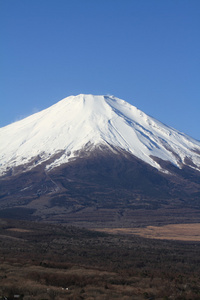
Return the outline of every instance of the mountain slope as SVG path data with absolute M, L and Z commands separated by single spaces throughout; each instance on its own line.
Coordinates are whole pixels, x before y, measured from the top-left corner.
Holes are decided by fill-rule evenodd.
M 23 218 L 70 223 L 91 227 L 120 226 L 131 226 L 163 224 L 178 222 L 200 222 L 200 142 L 193 139 L 182 133 L 165 125 L 137 109 L 126 102 L 112 96 L 79 95 L 66 98 L 47 109 L 22 120 L 0 129 L 0 217 Z
M 55 167 L 67 162 L 71 159 L 78 156 L 77 152 L 84 148 L 88 151 L 98 145 L 111 145 L 118 149 L 122 149 L 130 153 L 154 167 L 161 170 L 162 168 L 155 157 L 171 163 L 179 167 L 183 165 L 189 165 L 196 169 L 200 169 L 200 142 L 197 141 L 165 125 L 151 117 L 124 101 L 114 97 L 109 96 L 78 95 L 69 97 L 62 100 L 49 108 L 17 122 L 0 129 L 0 170 L 2 175 L 11 168 L 22 165 L 27 164 L 31 167 L 53 158 L 47 166 L 47 170 Z

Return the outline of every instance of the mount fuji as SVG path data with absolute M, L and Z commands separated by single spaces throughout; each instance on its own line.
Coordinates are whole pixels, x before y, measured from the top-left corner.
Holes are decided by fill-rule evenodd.
M 107 224 L 123 223 L 127 221 L 129 225 L 137 221 L 138 211 L 145 219 L 147 208 L 150 212 L 150 220 L 158 219 L 162 214 L 162 219 L 179 219 L 181 210 L 181 219 L 186 218 L 186 211 L 191 213 L 194 220 L 199 219 L 200 207 L 200 142 L 170 127 L 151 117 L 125 101 L 113 96 L 80 95 L 71 96 L 42 111 L 0 129 L 0 216 L 17 216 L 34 219 L 77 223 L 86 226 L 90 223 Z M 168 213 L 174 211 L 173 217 Z

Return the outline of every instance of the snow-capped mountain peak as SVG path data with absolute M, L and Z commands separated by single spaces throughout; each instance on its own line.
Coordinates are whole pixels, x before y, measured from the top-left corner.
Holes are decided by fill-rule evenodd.
M 165 125 L 126 102 L 113 96 L 102 96 L 82 95 L 68 97 L 60 101 L 54 105 L 44 110 L 17 122 L 11 124 L 0 129 L 0 173 L 3 174 L 11 168 L 26 164 L 29 164 L 29 168 L 48 160 L 57 154 L 59 154 L 47 164 L 46 169 L 51 169 L 67 162 L 78 155 L 78 151 L 83 149 L 89 144 L 90 150 L 99 145 L 106 145 L 115 148 L 127 151 L 145 162 L 160 170 L 163 170 L 155 158 L 159 158 L 163 160 L 168 161 L 180 168 L 185 164 L 188 164 L 193 168 L 200 170 L 200 143 L 188 136 L 172 128 Z

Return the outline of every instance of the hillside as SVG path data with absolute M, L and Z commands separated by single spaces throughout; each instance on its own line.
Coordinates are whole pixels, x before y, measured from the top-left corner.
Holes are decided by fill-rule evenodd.
M 154 119 L 128 103 L 113 96 L 78 95 L 65 98 L 49 108 L 17 122 L 0 129 L 0 183 L 0 216 L 4 217 L 66 223 L 88 227 L 124 227 L 179 223 L 195 223 L 200 221 L 200 142 Z

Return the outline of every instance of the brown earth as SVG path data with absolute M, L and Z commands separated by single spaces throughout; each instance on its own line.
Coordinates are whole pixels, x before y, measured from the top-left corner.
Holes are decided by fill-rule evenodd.
M 99 228 L 98 230 L 105 232 L 116 234 L 125 234 L 138 235 L 142 237 L 154 239 L 178 240 L 181 241 L 200 241 L 200 223 L 196 223 L 194 224 L 173 224 L 162 226 L 148 226 L 144 228 L 105 228 L 101 230 Z
M 31 232 L 31 230 L 24 229 L 20 228 L 9 228 L 6 230 L 16 232 L 23 232 L 21 233 L 26 232 Z

